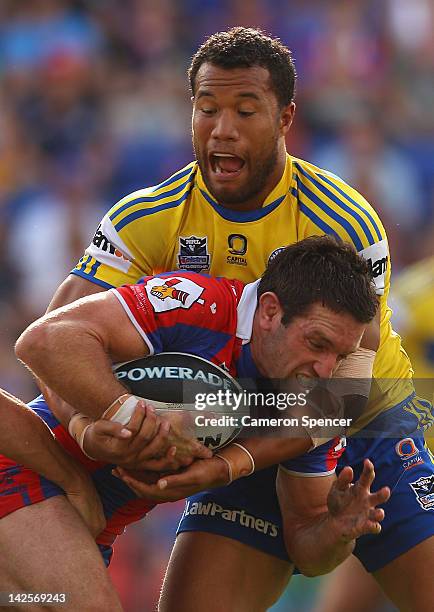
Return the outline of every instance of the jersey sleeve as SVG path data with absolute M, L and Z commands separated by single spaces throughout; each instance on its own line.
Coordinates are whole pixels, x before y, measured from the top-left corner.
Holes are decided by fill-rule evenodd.
M 159 273 L 168 269 L 168 255 L 176 241 L 180 219 L 194 180 L 195 170 L 194 164 L 190 164 L 159 185 L 131 193 L 115 204 L 102 219 L 89 246 L 72 273 L 106 288 L 116 287 L 126 284 L 133 284 L 145 276 Z
M 280 466 L 284 471 L 292 475 L 302 477 L 319 477 L 332 475 L 335 471 L 337 466 L 337 462 L 339 458 L 345 450 L 345 438 L 341 438 L 337 437 L 317 447 L 311 451 L 293 459 L 281 463 Z
M 170 273 L 159 276 L 147 277 L 139 284 L 127 286 L 111 290 L 120 302 L 131 321 L 148 346 L 151 355 L 165 351 L 194 352 L 208 359 L 225 346 L 231 337 L 231 331 L 236 325 L 237 294 L 232 290 L 230 281 L 215 279 L 194 273 Z
M 305 165 L 295 162 L 297 189 L 293 192 L 297 194 L 300 216 L 299 239 L 312 235 L 329 234 L 353 244 L 358 253 L 367 260 L 371 268 L 378 295 L 388 294 L 390 279 L 390 257 L 386 233 L 378 214 L 363 196 L 337 176 L 311 165 Z

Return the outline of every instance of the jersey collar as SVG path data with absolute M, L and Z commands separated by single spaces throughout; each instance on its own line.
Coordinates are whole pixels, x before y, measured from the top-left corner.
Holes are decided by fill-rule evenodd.
M 254 315 L 257 307 L 257 290 L 260 280 L 261 279 L 245 285 L 239 302 L 237 308 L 237 325 L 236 336 L 242 340 L 242 344 L 245 344 L 251 341 Z
M 244 216 L 262 216 L 277 207 L 287 195 L 291 187 L 292 175 L 292 158 L 287 154 L 285 168 L 281 178 L 278 183 L 263 202 L 262 208 L 257 211 L 235 211 L 221 206 L 207 188 L 203 179 L 199 166 L 197 164 L 197 171 L 195 181 L 197 187 L 204 199 L 218 212 L 224 217 L 229 217 L 233 214 Z M 245 220 L 250 220 L 246 218 Z

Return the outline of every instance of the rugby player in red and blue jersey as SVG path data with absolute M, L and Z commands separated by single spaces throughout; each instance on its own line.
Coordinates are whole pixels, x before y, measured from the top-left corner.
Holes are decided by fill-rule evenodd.
M 141 284 L 124 287 L 89 297 L 53 312 L 33 324 L 18 341 L 17 353 L 46 385 L 85 414 L 98 417 L 121 396 L 125 395 L 125 389 L 113 374 L 110 360 L 123 361 L 169 350 L 190 352 L 218 364 L 225 362 L 231 373 L 244 376 L 329 378 L 339 361 L 357 349 L 366 326 L 375 314 L 377 301 L 368 266 L 351 248 L 325 237 L 309 239 L 287 248 L 275 258 L 260 281 L 246 285 L 240 282 L 213 278 L 185 271 L 145 278 Z M 337 439 L 313 448 L 312 438 L 244 439 L 245 456 L 252 457 L 252 468 L 258 469 L 258 483 L 270 476 L 265 468 L 281 463 L 283 469 L 293 474 L 311 476 L 297 480 L 301 491 L 294 491 L 294 532 L 286 534 L 294 559 L 302 569 L 317 566 L 332 568 L 351 552 L 356 537 L 365 533 L 378 533 L 384 512 L 374 506 L 387 500 L 389 493 L 387 487 L 372 495 L 369 491 L 373 476 L 372 465 L 368 464 L 358 484 L 351 488 L 352 469 L 343 470 L 328 500 L 331 513 L 327 513 L 327 493 L 335 480 L 334 471 L 340 452 Z M 59 552 L 43 517 L 59 505 L 60 489 L 42 478 L 34 485 L 34 474 L 15 465 L 4 464 L 4 473 L 12 472 L 20 494 L 0 496 L 3 519 L 0 523 L 0 543 L 4 532 L 15 530 L 28 535 L 39 528 L 44 534 L 45 572 L 58 571 L 61 558 L 65 571 L 76 568 L 68 589 L 75 597 L 80 581 L 94 575 L 89 561 L 94 551 L 87 552 L 88 544 L 64 524 Z M 127 524 L 142 517 L 156 502 L 141 499 L 119 479 L 111 474 L 112 466 L 85 456 L 44 405 L 33 407 L 54 430 L 59 440 L 91 473 L 106 513 L 107 527 L 97 540 L 106 557 L 114 537 Z M 233 457 L 230 446 L 218 456 L 192 464 L 198 478 L 188 493 L 229 484 Z M 41 570 L 38 555 L 23 547 L 15 552 L 17 570 L 9 573 L 10 590 L 23 584 L 18 561 L 23 556 L 28 568 L 26 589 L 36 589 Z M 259 537 L 273 534 L 277 526 L 271 522 L 267 525 L 260 518 L 253 523 Z M 302 508 L 297 499 L 321 512 L 317 521 Z M 327 344 L 327 350 L 317 353 L 313 345 L 320 341 Z M 74 547 L 68 548 L 71 540 L 83 546 L 79 559 Z M 79 560 L 84 556 L 88 562 L 84 564 L 89 575 L 83 576 Z M 82 448 L 90 454 L 85 435 L 80 441 Z M 311 277 L 312 283 L 301 288 L 301 280 Z M 234 479 L 244 474 L 233 470 Z M 34 517 L 34 503 L 40 508 Z M 277 467 L 271 467 L 272 475 L 276 475 Z M 148 490 L 158 492 L 158 484 Z

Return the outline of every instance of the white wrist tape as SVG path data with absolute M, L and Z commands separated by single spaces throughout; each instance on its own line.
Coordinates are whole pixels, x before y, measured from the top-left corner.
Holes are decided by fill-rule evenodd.
M 229 479 L 228 484 L 241 477 L 250 476 L 255 470 L 255 462 L 253 457 L 246 447 L 238 443 L 232 443 L 231 445 L 221 450 L 221 452 L 214 455 L 220 458 L 228 465 Z M 233 447 L 237 447 L 243 451 L 242 455 Z
M 376 352 L 372 350 L 360 347 L 359 349 L 350 355 L 340 363 L 331 380 L 332 387 L 334 392 L 341 397 L 348 395 L 357 395 L 365 397 L 369 397 L 374 364 Z M 334 385 L 332 381 L 336 381 Z
M 103 414 L 101 418 L 112 421 L 121 423 L 123 425 L 127 425 L 133 413 L 138 401 L 142 398 L 126 393 L 117 398 L 106 410 Z
M 83 452 L 88 458 L 93 459 L 84 449 L 84 440 L 87 429 L 92 425 L 93 421 L 90 417 L 84 414 L 80 413 L 75 413 L 70 420 L 68 426 L 68 431 L 71 436 L 77 443 Z

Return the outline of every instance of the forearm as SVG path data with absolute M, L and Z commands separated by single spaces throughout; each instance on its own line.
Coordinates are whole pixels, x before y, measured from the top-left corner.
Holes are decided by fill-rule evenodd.
M 252 455 L 255 461 L 256 470 L 263 469 L 308 452 L 312 447 L 312 441 L 308 436 L 297 438 L 290 437 L 284 438 L 275 437 L 265 438 L 250 438 L 239 441 Z
M 40 418 L 16 398 L 0 390 L 0 400 L 2 408 L 2 424 L 0 438 L 0 448 L 2 453 L 19 463 L 24 465 L 64 488 L 72 479 L 76 479 L 80 473 L 80 467 L 75 462 L 62 448 L 56 441 L 50 430 Z
M 252 438 L 238 441 L 220 450 L 217 455 L 227 463 L 229 471 L 229 481 L 235 480 L 241 477 L 248 476 L 255 471 L 263 469 L 308 452 L 312 445 L 310 438 Z
M 303 524 L 296 527 L 285 528 L 284 533 L 285 543 L 289 557 L 302 574 L 311 577 L 329 573 L 346 559 L 353 551 L 355 544 L 355 540 L 348 537 L 338 529 L 333 518 L 327 512 L 315 518 L 308 524 Z
M 98 285 L 71 273 L 62 283 L 57 290 L 47 308 L 47 312 L 50 312 L 64 305 L 69 304 L 78 299 L 85 296 L 100 292 L 105 291 L 105 288 Z
M 60 397 L 51 389 L 39 381 L 38 380 L 45 400 L 53 414 L 66 430 L 68 427 L 71 418 L 80 411 L 69 404 Z

